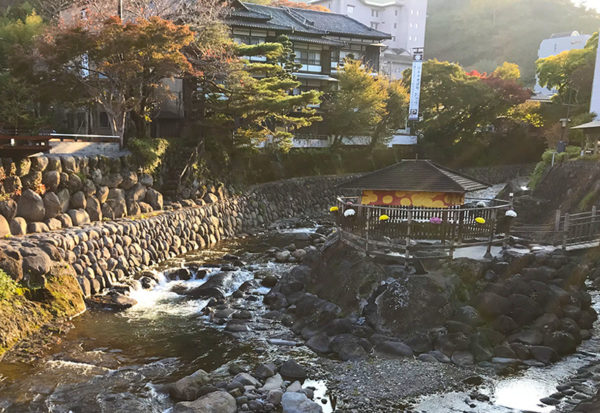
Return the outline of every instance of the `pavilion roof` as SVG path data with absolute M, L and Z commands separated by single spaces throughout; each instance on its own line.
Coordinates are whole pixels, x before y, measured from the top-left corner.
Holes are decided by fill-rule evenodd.
M 466 175 L 439 165 L 429 160 L 402 160 L 402 161 L 387 167 L 352 180 L 340 185 L 341 188 L 367 190 L 409 191 L 430 192 L 459 193 L 470 192 L 487 188 L 489 185 Z

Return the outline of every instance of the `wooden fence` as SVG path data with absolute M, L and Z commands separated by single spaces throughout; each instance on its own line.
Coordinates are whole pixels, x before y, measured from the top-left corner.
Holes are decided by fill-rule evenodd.
M 517 222 L 512 231 L 513 235 L 535 242 L 542 244 L 548 244 L 556 246 L 560 246 L 564 249 L 572 249 L 585 248 L 593 244 L 600 242 L 600 217 L 595 206 L 591 211 L 572 214 L 567 213 L 563 214 L 560 210 L 556 211 L 554 222 L 550 224 L 546 224 L 534 225 L 521 223 Z
M 367 251 L 388 250 L 393 253 L 402 253 L 406 258 L 429 257 L 452 257 L 454 250 L 466 246 L 487 245 L 489 250 L 492 244 L 505 242 L 510 224 L 503 213 L 511 207 L 510 201 L 485 200 L 485 205 L 476 203 L 475 206 L 459 206 L 447 208 L 436 208 L 359 205 L 357 197 L 351 198 L 338 198 L 337 224 L 342 233 L 342 238 L 355 247 L 361 247 Z M 389 218 L 386 221 L 379 218 L 385 215 Z M 476 218 L 482 218 L 485 222 L 477 222 Z

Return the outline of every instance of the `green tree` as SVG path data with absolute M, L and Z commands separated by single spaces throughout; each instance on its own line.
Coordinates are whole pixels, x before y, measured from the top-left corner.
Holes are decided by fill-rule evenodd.
M 310 126 L 314 121 L 321 120 L 312 106 L 319 103 L 320 92 L 313 90 L 303 92 L 299 90 L 301 83 L 291 73 L 295 65 L 287 38 L 280 38 L 278 42 L 253 45 L 237 45 L 237 55 L 245 58 L 232 62 L 225 79 L 214 87 L 206 94 L 208 110 L 203 124 L 212 130 L 213 137 L 222 136 L 228 137 L 222 142 L 230 155 L 240 148 L 255 148 L 263 144 L 285 151 L 291 148 L 293 132 L 298 129 Z M 253 57 L 264 57 L 265 59 L 253 59 Z
M 526 85 L 533 86 L 535 79 L 535 62 L 540 42 L 554 33 L 571 33 L 574 29 L 584 33 L 593 33 L 600 25 L 600 16 L 596 11 L 578 7 L 569 0 L 430 0 L 428 6 L 428 17 L 425 42 L 425 50 L 427 58 L 436 58 L 440 60 L 457 62 L 469 71 L 474 69 L 490 72 L 504 61 L 516 62 L 521 68 L 523 81 Z
M 27 7 L 8 9 L 7 13 L 0 19 L 0 102 L 0 125 L 13 129 L 31 129 L 39 126 L 46 121 L 41 115 L 40 110 L 41 98 L 37 90 L 27 82 L 15 76 L 15 72 L 12 66 L 11 58 L 21 50 L 31 48 L 35 40 L 45 29 L 45 25 L 41 17 L 31 11 L 27 14 Z
M 587 107 L 591 98 L 591 93 L 595 63 L 596 53 L 598 45 L 598 34 L 597 31 L 587 43 L 584 49 L 577 49 L 563 52 L 557 55 L 546 58 L 540 59 L 536 62 L 537 68 L 537 73 L 540 85 L 552 89 L 556 89 L 558 93 L 553 99 L 556 103 L 582 105 Z
M 379 122 L 374 127 L 371 136 L 371 147 L 373 148 L 380 144 L 387 143 L 395 131 L 406 126 L 408 111 L 408 105 L 410 97 L 406 88 L 400 80 L 390 81 L 383 77 L 379 80 L 384 83 L 386 87 L 385 111 Z
M 340 147 L 343 137 L 358 136 L 371 136 L 375 128 L 387 116 L 386 105 L 389 96 L 387 81 L 373 77 L 370 70 L 364 67 L 361 61 L 346 59 L 343 70 L 339 75 L 339 89 L 328 96 L 324 104 L 324 120 L 323 125 L 328 134 L 333 137 L 332 148 Z M 386 128 L 382 127 L 377 133 L 378 138 L 383 135 Z
M 421 103 L 421 112 L 423 120 L 416 126 L 422 135 L 423 148 L 427 156 L 446 161 L 452 160 L 460 163 L 465 158 L 472 158 L 490 136 L 489 129 L 501 118 L 505 118 L 513 108 L 525 102 L 532 93 L 513 79 L 504 79 L 493 75 L 489 76 L 476 72 L 466 73 L 462 67 L 453 63 L 430 60 L 423 64 Z M 407 69 L 404 81 L 410 86 L 411 72 Z

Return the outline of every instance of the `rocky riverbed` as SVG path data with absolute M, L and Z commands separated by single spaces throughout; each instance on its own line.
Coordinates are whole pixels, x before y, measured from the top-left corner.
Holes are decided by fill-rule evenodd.
M 550 411 L 538 400 L 562 391 L 561 408 L 574 407 L 568 392 L 593 397 L 597 364 L 592 349 L 595 330 L 585 321 L 597 296 L 586 295 L 583 280 L 591 272 L 561 254 L 504 256 L 486 264 L 459 261 L 452 267 L 427 268 L 430 278 L 396 263 L 374 262 L 378 270 L 384 268 L 382 279 L 376 278 L 374 269 L 351 260 L 336 260 L 338 271 L 359 271 L 363 278 L 348 276 L 346 284 L 336 281 L 334 268 L 321 256 L 323 248 L 336 248 L 328 227 L 284 228 L 308 224 L 287 220 L 266 233 L 220 244 L 217 248 L 172 259 L 151 271 L 140 273 L 138 279 L 95 302 L 97 307 L 73 322 L 73 328 L 49 344 L 47 349 L 30 358 L 8 356 L 0 365 L 0 412 L 72 411 L 189 411 L 382 412 L 410 410 L 433 412 L 446 403 L 446 410 L 504 412 L 505 401 L 493 390 L 525 377 L 530 372 L 553 377 L 540 395 L 532 411 Z M 473 346 L 499 317 L 513 319 L 512 330 L 502 333 L 501 343 L 484 342 L 483 350 Z M 552 333 L 565 332 L 584 344 L 575 355 L 553 348 Z M 419 322 L 414 334 L 402 334 L 403 325 L 391 323 L 382 308 L 394 299 L 402 305 L 395 309 L 398 319 Z M 540 301 L 540 291 L 555 291 L 557 295 L 545 294 L 543 311 L 530 308 L 511 309 L 515 293 Z M 435 309 L 433 316 L 417 305 L 412 314 L 403 304 L 410 304 L 413 291 L 404 282 L 411 278 L 425 293 L 415 296 Z M 498 302 L 508 301 L 503 313 L 491 315 L 480 296 L 494 287 Z M 523 284 L 544 276 L 550 289 L 527 290 Z M 540 361 L 531 350 L 533 346 L 550 348 L 551 359 Z M 522 331 L 541 332 L 541 342 L 523 343 Z M 520 313 L 534 310 L 535 318 L 520 320 Z M 313 278 L 320 280 L 323 290 L 314 290 Z M 550 320 L 542 326 L 535 323 L 544 316 Z M 515 349 L 528 349 L 521 359 Z M 560 374 L 551 375 L 555 366 L 560 366 Z M 557 365 L 553 359 L 565 355 Z M 447 274 L 447 280 L 434 274 Z

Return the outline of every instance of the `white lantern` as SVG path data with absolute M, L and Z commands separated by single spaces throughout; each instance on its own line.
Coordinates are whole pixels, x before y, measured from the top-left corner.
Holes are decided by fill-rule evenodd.
M 344 216 L 347 217 L 354 216 L 356 213 L 357 212 L 353 209 L 348 209 L 344 211 Z

